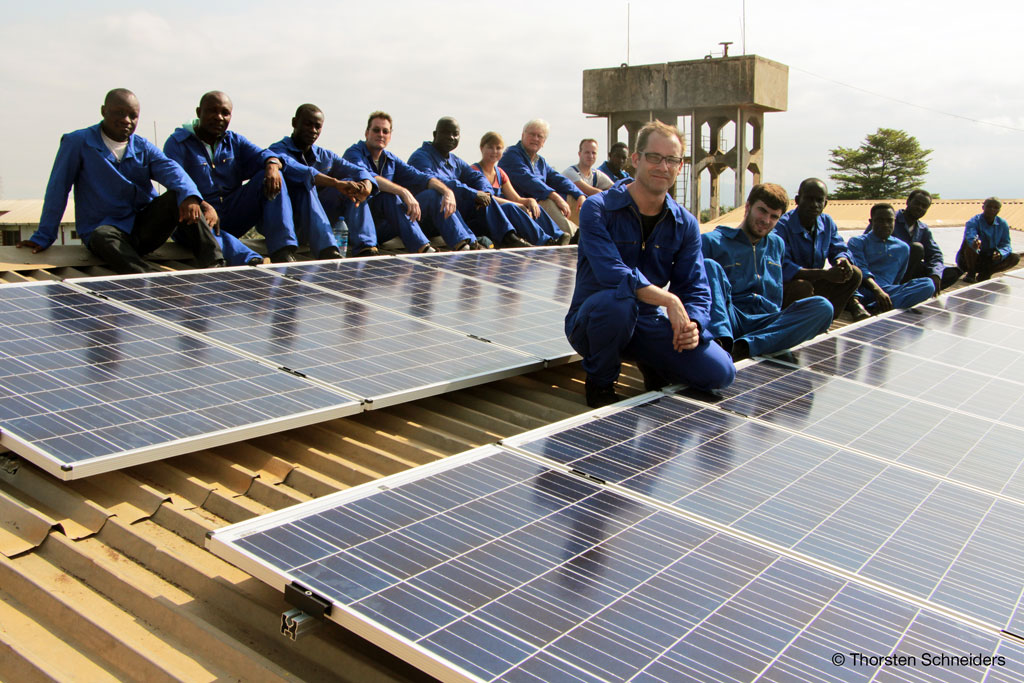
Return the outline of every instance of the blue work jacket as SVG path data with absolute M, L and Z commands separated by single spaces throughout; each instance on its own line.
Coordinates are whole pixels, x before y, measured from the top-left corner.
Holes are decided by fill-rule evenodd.
M 1012 252 L 1009 225 L 1003 218 L 996 216 L 993 223 L 989 224 L 985 219 L 983 214 L 977 214 L 966 223 L 963 240 L 964 244 L 971 245 L 975 239 L 981 238 L 981 250 L 994 249 L 1001 255 L 1001 259 L 1005 259 Z
M 924 259 L 925 267 L 934 275 L 941 279 L 945 267 L 943 255 L 928 226 L 919 220 L 912 233 L 908 228 L 903 209 L 896 212 L 895 221 L 895 226 L 892 236 L 909 245 L 914 242 L 918 242 L 922 244 L 924 251 Z M 866 235 L 870 230 L 870 225 L 864 231 Z
M 666 287 L 682 301 L 689 317 L 703 329 L 707 329 L 710 314 L 711 296 L 701 254 L 699 225 L 694 217 L 667 195 L 665 211 L 645 243 L 639 210 L 628 191 L 628 183 L 621 182 L 604 192 L 589 198 L 582 206 L 580 220 L 580 239 L 575 287 L 568 315 L 572 316 L 588 297 L 601 290 L 614 289 L 620 298 L 635 297 L 638 289 L 651 285 Z M 655 313 L 658 307 L 640 302 L 640 315 Z
M 38 227 L 29 240 L 41 247 L 49 247 L 55 241 L 66 206 L 69 192 L 74 186 L 76 231 L 86 244 L 92 232 L 100 225 L 111 225 L 127 233 L 132 233 L 136 214 L 158 196 L 151 181 L 155 180 L 175 193 L 179 204 L 190 196 L 201 197 L 197 187 L 179 165 L 165 156 L 156 146 L 138 135 L 130 135 L 122 161 L 118 162 L 102 140 L 100 123 L 90 127 L 65 134 L 61 140 L 48 183 Z
M 782 265 L 785 252 L 785 243 L 779 235 L 771 231 L 754 246 L 742 229 L 720 226 L 714 230 L 702 235 L 702 250 L 705 258 L 714 260 L 722 266 L 731 284 L 733 306 L 750 315 L 777 312 L 781 309 L 783 295 Z
M 852 262 L 852 257 L 845 242 L 839 234 L 837 226 L 832 218 L 825 213 L 818 216 L 814 233 L 807 231 L 801 223 L 797 210 L 793 209 L 783 215 L 773 229 L 785 241 L 785 252 L 782 275 L 784 283 L 792 280 L 800 269 L 823 269 L 827 260 L 833 267 L 839 258 L 846 258 Z
M 348 148 L 344 154 L 344 159 L 356 165 L 362 166 L 367 172 L 374 176 L 379 176 L 391 181 L 407 189 L 416 194 L 426 189 L 428 183 L 433 176 L 423 173 L 400 159 L 386 149 L 381 152 L 381 167 L 379 172 L 374 164 L 369 150 L 364 141 L 359 141 Z
M 409 164 L 421 171 L 437 178 L 453 191 L 462 190 L 474 193 L 481 191 L 494 195 L 494 188 L 480 171 L 474 169 L 466 162 L 454 154 L 450 153 L 444 158 L 430 141 L 425 143 L 409 157 Z
M 305 153 L 296 145 L 290 136 L 286 136 L 281 140 L 271 145 L 268 149 L 282 159 L 286 158 L 298 164 L 307 166 L 317 173 L 311 174 L 323 173 L 335 179 L 357 181 L 370 180 L 373 187 L 372 194 L 377 192 L 377 184 L 374 174 L 369 173 L 363 166 L 352 163 L 328 149 L 314 145 Z
M 603 172 L 614 182 L 625 179 L 631 179 L 632 177 L 629 173 L 624 170 L 616 172 L 611 169 L 607 161 L 605 161 L 596 169 Z
M 203 142 L 195 135 L 193 122 L 177 128 L 165 142 L 164 151 L 167 156 L 180 164 L 195 182 L 204 199 L 218 208 L 223 199 L 265 168 L 267 160 L 277 158 L 282 164 L 281 173 L 286 181 L 303 184 L 307 189 L 312 187 L 312 179 L 317 173 L 306 166 L 259 147 L 242 136 L 229 130 L 216 142 L 212 160 Z
M 871 231 L 851 238 L 848 243 L 854 262 L 862 271 L 864 280 L 874 279 L 877 285 L 895 285 L 901 283 L 909 262 L 910 246 L 903 241 L 891 236 L 883 241 Z
M 539 154 L 536 161 L 531 161 L 530 156 L 522 146 L 521 141 L 506 149 L 498 164 L 508 175 L 513 186 L 521 196 L 538 200 L 548 199 L 551 191 L 576 198 L 582 196 L 582 192 L 567 178 L 553 169 Z

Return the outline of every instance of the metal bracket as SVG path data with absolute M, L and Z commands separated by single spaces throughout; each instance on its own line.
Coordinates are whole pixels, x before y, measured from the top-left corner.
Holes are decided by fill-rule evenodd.
M 286 585 L 284 591 L 285 601 L 299 610 L 316 619 L 322 620 L 331 613 L 331 603 L 298 583 L 293 582 Z
M 300 636 L 318 627 L 321 622 L 313 617 L 298 609 L 292 609 L 282 614 L 281 623 L 281 634 L 294 641 Z

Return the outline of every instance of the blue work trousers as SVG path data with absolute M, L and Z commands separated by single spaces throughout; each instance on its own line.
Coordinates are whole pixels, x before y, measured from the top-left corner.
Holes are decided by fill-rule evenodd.
M 287 183 L 282 182 L 281 191 L 274 199 L 268 200 L 263 192 L 265 171 L 260 171 L 246 183 L 221 199 L 210 202 L 218 212 L 221 229 L 240 239 L 249 229 L 254 227 L 265 237 L 268 252 L 272 254 L 287 246 L 297 247 L 298 242 L 295 232 L 292 207 Z
M 705 267 L 712 296 L 711 321 L 708 329 L 714 338 L 742 339 L 747 342 L 751 356 L 765 355 L 790 348 L 828 330 L 833 320 L 833 307 L 825 297 L 814 296 L 798 300 L 783 310 L 763 313 L 747 313 L 734 306 L 731 299 L 731 283 L 721 265 L 713 260 L 705 258 Z
M 369 200 L 373 223 L 376 231 L 376 244 L 380 244 L 399 236 L 407 250 L 411 253 L 415 253 L 429 243 L 429 239 L 418 222 L 410 220 L 406 213 L 406 208 L 398 196 L 382 192 Z
M 636 296 L 622 296 L 618 290 L 600 290 L 587 298 L 577 310 L 566 318 L 565 329 L 569 342 L 583 358 L 582 365 L 590 380 L 601 386 L 614 384 L 620 373 L 622 359 L 636 360 L 651 367 L 671 383 L 683 383 L 705 390 L 718 389 L 729 385 L 735 377 L 735 367 L 729 355 L 704 331 L 697 347 L 687 351 L 675 351 L 672 346 L 673 332 L 669 319 L 660 312 L 640 315 Z
M 882 289 L 889 295 L 894 309 L 907 309 L 925 301 L 934 294 L 934 281 L 929 277 L 920 277 L 898 285 L 881 285 Z M 858 294 L 863 298 L 866 307 L 871 310 L 878 306 L 873 292 L 862 287 Z

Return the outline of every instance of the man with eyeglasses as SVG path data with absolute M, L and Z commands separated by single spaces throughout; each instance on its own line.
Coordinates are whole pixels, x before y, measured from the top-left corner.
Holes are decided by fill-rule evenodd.
M 548 138 L 550 127 L 543 119 L 533 119 L 525 124 L 520 141 L 506 149 L 498 165 L 508 176 L 515 190 L 523 197 L 535 199 L 562 231 L 575 237 L 576 227 L 569 219 L 573 210 L 562 196 L 567 196 L 580 206 L 587 197 L 568 178 L 554 170 L 539 153 Z
M 783 307 L 799 299 L 816 295 L 823 296 L 832 304 L 835 318 L 844 310 L 849 311 L 855 321 L 869 317 L 869 313 L 854 295 L 862 281 L 862 272 L 853 263 L 853 257 L 839 233 L 837 225 L 831 217 L 823 212 L 827 202 L 827 186 L 819 178 L 806 178 L 799 186 L 795 199 L 796 207 L 784 214 L 775 227 L 775 231 L 785 241 L 785 256 L 783 264 Z M 824 268 L 827 260 L 832 268 Z
M 722 226 L 702 235 L 704 263 L 713 299 L 709 328 L 716 341 L 738 361 L 749 357 L 782 351 L 828 330 L 833 320 L 833 307 L 825 297 L 813 296 L 798 300 L 783 309 L 783 265 L 786 243 L 773 229 L 789 203 L 786 191 L 777 184 L 756 184 L 748 195 L 743 222 L 736 228 Z
M 349 147 L 344 154 L 344 159 L 365 169 L 374 177 L 380 192 L 369 200 L 379 244 L 399 235 L 408 252 L 435 252 L 428 237 L 440 234 L 448 246 L 454 250 L 482 249 L 469 228 L 456 211 L 457 205 L 453 192 L 439 180 L 414 168 L 386 149 L 392 137 L 392 117 L 385 112 L 375 111 L 369 115 L 365 138 Z M 424 216 L 427 220 L 425 227 L 420 221 Z M 408 187 L 412 187 L 418 194 L 413 193 Z
M 613 389 L 624 359 L 635 360 L 644 377 L 645 389 L 656 390 L 670 383 L 685 383 L 707 391 L 730 385 L 736 373 L 728 353 L 713 342 L 708 330 L 711 296 L 704 271 L 699 226 L 695 218 L 668 195 L 682 166 L 682 136 L 675 127 L 656 121 L 645 125 L 639 132 L 633 160 L 637 180 L 628 184 L 621 183 L 587 200 L 581 209 L 580 238 L 575 290 L 565 321 L 566 335 L 574 349 L 582 355 L 586 374 L 586 401 L 591 408 L 607 405 L 620 399 Z

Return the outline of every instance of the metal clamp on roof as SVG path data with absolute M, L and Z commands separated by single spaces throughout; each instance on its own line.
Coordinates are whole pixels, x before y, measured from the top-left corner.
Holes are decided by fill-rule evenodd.
M 297 640 L 299 636 L 308 632 L 319 626 L 321 622 L 308 614 L 298 609 L 292 609 L 282 614 L 281 629 L 281 634 L 292 640 Z
M 331 613 L 331 602 L 317 595 L 300 584 L 293 582 L 285 586 L 284 595 L 285 601 L 315 619 L 322 620 Z

